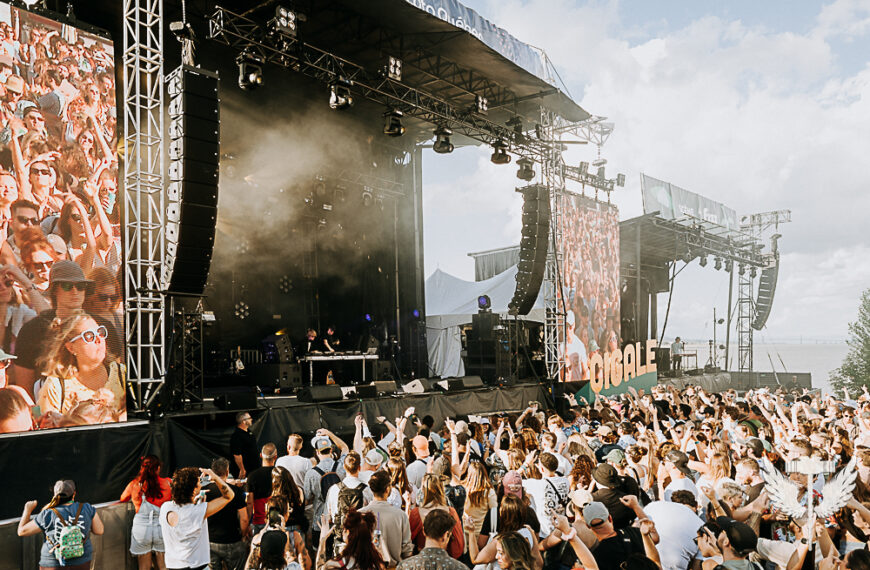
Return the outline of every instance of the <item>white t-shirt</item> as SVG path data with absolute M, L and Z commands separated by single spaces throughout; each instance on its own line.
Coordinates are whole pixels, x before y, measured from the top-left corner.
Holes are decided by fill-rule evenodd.
M 294 456 L 287 455 L 278 458 L 275 466 L 282 467 L 288 471 L 293 478 L 295 483 L 301 488 L 303 488 L 306 473 L 313 467 L 310 459 L 298 455 Z
M 665 501 L 654 501 L 644 507 L 644 511 L 655 524 L 660 540 L 657 546 L 661 561 L 663 570 L 686 570 L 698 553 L 698 546 L 694 542 L 698 529 L 705 523 L 690 508 L 682 504 Z
M 410 483 L 417 489 L 421 488 L 423 476 L 427 473 L 428 467 L 427 462 L 428 458 L 416 459 L 409 464 L 406 468 L 406 474 Z
M 692 492 L 695 496 L 697 504 L 701 504 L 701 494 L 698 488 L 689 477 L 675 479 L 665 488 L 664 497 L 666 501 L 670 501 L 673 492 L 681 490 L 687 490 Z
M 573 467 L 569 459 L 553 450 L 547 451 L 547 452 L 553 455 L 557 459 L 558 463 L 557 472 L 559 475 L 566 476 L 570 472 Z
M 208 504 L 204 502 L 179 506 L 171 500 L 161 506 L 159 519 L 165 547 L 165 564 L 171 568 L 198 567 L 208 564 L 210 560 L 209 533 L 205 515 Z M 178 513 L 178 523 L 174 526 L 169 525 L 167 517 L 170 512 Z
M 569 485 L 566 477 L 552 477 L 545 479 L 524 479 L 522 483 L 525 492 L 529 494 L 535 509 L 536 514 L 541 527 L 540 537 L 547 537 L 553 530 L 552 518 L 553 514 L 564 514 L 564 509 L 558 500 L 567 498 L 569 491 Z

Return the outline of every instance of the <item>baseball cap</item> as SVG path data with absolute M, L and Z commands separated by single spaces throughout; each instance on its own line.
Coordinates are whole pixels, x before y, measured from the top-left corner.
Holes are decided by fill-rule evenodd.
M 76 262 L 68 260 L 61 260 L 54 263 L 51 268 L 49 280 L 51 284 L 64 282 L 75 283 L 93 283 L 93 281 L 86 278 L 81 267 Z
M 469 432 L 468 423 L 462 420 L 460 420 L 455 423 L 455 429 L 456 433 L 465 433 L 467 434 L 471 432 Z
M 317 451 L 321 451 L 332 448 L 332 443 L 328 437 L 321 436 L 317 436 L 313 438 L 311 443 L 313 448 Z
M 54 485 L 53 491 L 55 496 L 60 495 L 69 496 L 71 497 L 76 491 L 76 487 L 74 481 L 70 480 L 58 480 Z
M 260 540 L 260 553 L 262 557 L 274 558 L 282 556 L 285 550 L 287 541 L 287 536 L 284 531 L 276 530 L 269 530 L 263 534 Z
M 428 440 L 425 436 L 417 435 L 412 439 L 412 443 L 414 450 L 419 457 L 428 457 L 429 453 Z
M 582 509 L 593 502 L 593 497 L 591 492 L 586 489 L 580 489 L 578 488 L 569 495 L 574 506 L 578 508 L 578 509 Z
M 522 484 L 522 478 L 518 471 L 512 470 L 506 473 L 502 479 L 502 483 L 505 494 L 513 495 L 519 498 L 522 498 L 523 489 Z
M 665 455 L 665 461 L 673 463 L 677 469 L 689 477 L 691 475 L 691 471 L 688 466 L 689 457 L 685 453 L 674 448 Z
M 626 461 L 625 454 L 621 449 L 613 449 L 608 453 L 604 456 L 605 461 L 615 464 L 621 464 Z
M 12 75 L 7 78 L 5 85 L 6 89 L 15 93 L 19 94 L 23 93 L 25 83 L 24 82 L 23 78 L 17 75 Z
M 602 502 L 593 501 L 585 506 L 583 509 L 583 517 L 585 522 L 591 526 L 596 521 L 607 521 L 610 515 L 606 506 Z
M 729 517 L 717 517 L 716 522 L 727 536 L 732 548 L 739 553 L 746 553 L 755 550 L 757 546 L 758 537 L 751 527 L 745 523 L 739 522 Z
M 595 433 L 599 436 L 606 436 L 610 435 L 614 432 L 613 431 L 609 426 L 605 425 L 600 425 L 597 429 Z
M 369 465 L 374 467 L 378 467 L 382 464 L 384 460 L 384 456 L 376 449 L 371 449 L 366 453 L 365 458 L 365 462 Z

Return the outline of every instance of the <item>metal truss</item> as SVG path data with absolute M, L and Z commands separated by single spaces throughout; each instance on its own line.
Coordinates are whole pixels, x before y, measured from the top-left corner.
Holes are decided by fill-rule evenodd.
M 406 85 L 379 72 L 373 73 L 361 66 L 311 45 L 289 38 L 272 36 L 257 22 L 218 7 L 209 20 L 209 37 L 252 55 L 262 61 L 280 65 L 329 83 L 341 80 L 369 99 L 435 125 L 448 126 L 456 133 L 488 145 L 501 141 L 510 145 L 511 152 L 541 162 L 553 152 L 554 145 L 492 121 L 474 109 L 458 107 L 446 100 L 426 91 Z
M 159 280 L 165 256 L 164 233 L 164 190 L 163 25 L 163 0 L 124 0 L 123 75 L 124 103 L 124 222 L 123 226 L 125 281 L 125 323 L 129 385 L 132 395 L 133 411 L 145 411 L 154 400 L 164 383 L 164 358 L 165 348 L 164 299 L 159 290 Z
M 565 166 L 560 152 L 554 150 L 542 164 L 542 173 L 544 182 L 549 189 L 551 214 L 550 223 L 551 241 L 547 256 L 543 286 L 544 290 L 545 315 L 544 334 L 545 361 L 548 377 L 557 378 L 564 363 L 564 355 L 562 349 L 565 343 L 566 327 L 566 314 L 563 296 L 564 290 L 561 273 L 564 256 L 562 250 L 563 243 L 562 226 L 562 202 L 565 191 Z M 548 140 L 554 140 L 559 136 L 555 127 L 556 116 L 551 112 L 542 108 L 541 113 L 541 126 L 544 134 Z
M 202 306 L 200 302 L 193 311 L 184 308 L 180 308 L 173 311 L 172 325 L 175 342 L 172 364 L 175 368 L 176 381 L 171 384 L 173 393 L 173 400 L 184 405 L 203 402 L 204 376 L 203 323 Z

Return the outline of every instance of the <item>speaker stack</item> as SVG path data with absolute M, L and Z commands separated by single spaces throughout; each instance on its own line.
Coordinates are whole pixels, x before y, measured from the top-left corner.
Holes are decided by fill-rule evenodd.
M 530 185 L 516 190 L 523 194 L 523 222 L 515 293 L 509 304 L 509 313 L 513 315 L 527 315 L 534 306 L 544 277 L 549 243 L 550 217 L 550 201 L 548 188 L 543 185 Z
M 176 293 L 201 294 L 206 284 L 213 250 L 217 212 L 219 151 L 219 117 L 218 74 L 201 69 L 181 65 L 168 76 L 169 110 L 170 121 L 169 132 L 169 183 L 166 199 L 166 261 L 161 278 L 163 288 Z

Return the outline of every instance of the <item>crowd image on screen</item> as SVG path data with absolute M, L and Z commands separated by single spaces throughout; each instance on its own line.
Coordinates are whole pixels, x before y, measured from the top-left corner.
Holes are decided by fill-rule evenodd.
M 38 511 L 36 501 L 27 502 L 18 526 L 19 535 L 45 533 L 40 567 L 100 567 L 122 564 L 125 553 L 106 548 L 95 556 L 89 534 L 127 535 L 127 546 L 141 568 L 430 570 L 866 570 L 870 561 L 870 393 L 826 395 L 799 386 L 795 380 L 775 389 L 714 392 L 692 384 L 653 386 L 648 392 L 629 387 L 627 393 L 554 402 L 560 412 L 533 402 L 526 409 L 476 416 L 434 417 L 409 407 L 397 418 L 355 416 L 353 429 L 340 436 L 327 429 L 288 434 L 285 441 L 267 441 L 268 412 L 238 412 L 235 427 L 223 440 L 223 454 L 197 464 L 181 462 L 173 471 L 151 454 L 130 467 L 124 487 L 116 490 L 136 511 L 129 533 L 114 514 L 103 525 L 85 491 L 93 482 L 61 479 L 48 506 Z M 64 562 L 48 545 L 59 540 L 58 516 L 70 518 L 80 510 L 78 524 L 87 543 Z M 834 472 L 818 476 L 812 485 L 806 477 L 786 474 L 789 464 L 829 461 Z M 16 392 L 0 391 L 0 401 L 24 408 Z M 800 506 L 814 500 L 819 507 L 813 518 Z M 790 483 L 797 507 L 783 498 Z M 827 501 L 835 513 L 820 511 Z
M 16 8 L 3 5 L 0 11 L 0 239 L 0 314 L 6 315 L 0 328 L 0 390 L 9 392 L 0 401 L 0 432 L 120 421 L 126 418 L 126 373 L 122 338 L 124 334 L 120 277 L 122 269 L 114 62 L 111 42 Z
M 562 348 L 566 364 L 561 378 L 567 381 L 588 380 L 590 375 L 588 363 L 590 356 L 597 352 L 603 355 L 619 347 L 620 304 L 619 227 L 618 212 L 615 207 L 581 196 L 565 195 L 561 197 L 562 271 L 563 288 L 560 303 L 564 300 L 566 315 L 566 341 Z

